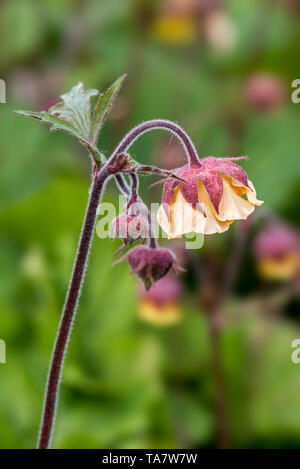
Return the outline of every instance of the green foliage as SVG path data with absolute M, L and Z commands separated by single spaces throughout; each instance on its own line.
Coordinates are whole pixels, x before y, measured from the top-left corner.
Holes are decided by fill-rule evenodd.
M 97 148 L 97 143 L 100 131 L 113 105 L 113 102 L 118 92 L 125 77 L 125 75 L 117 80 L 104 94 L 101 94 L 93 112 L 93 118 L 91 118 L 91 112 L 90 99 L 100 93 L 94 89 L 85 91 L 82 83 L 80 82 L 69 91 L 61 96 L 63 101 L 50 108 L 48 112 L 36 112 L 21 110 L 15 112 L 15 114 L 36 119 L 50 125 L 51 131 L 61 130 L 73 136 L 89 150 L 98 165 L 106 159 Z
M 299 149 L 299 111 L 296 107 L 269 117 L 260 117 L 251 122 L 248 129 L 246 144 L 246 152 L 249 156 L 249 161 L 246 162 L 244 166 L 248 173 L 251 180 L 255 181 L 256 188 L 260 197 L 265 200 L 270 207 L 276 208 L 284 205 L 288 194 L 291 188 L 296 187 L 300 170 Z
M 98 101 L 94 109 L 93 120 L 90 133 L 92 141 L 95 145 L 97 143 L 101 129 L 111 110 L 115 99 L 121 87 L 126 75 L 123 75 L 116 80 L 107 90 L 104 94 L 101 93 L 99 97 Z
M 2 1 L 0 20 L 0 33 L 1 51 L 0 62 L 1 70 L 12 65 L 16 62 L 25 60 L 36 53 L 39 49 L 44 37 L 44 32 L 41 20 L 42 9 L 40 4 L 38 4 L 33 0 L 22 1 L 21 0 Z

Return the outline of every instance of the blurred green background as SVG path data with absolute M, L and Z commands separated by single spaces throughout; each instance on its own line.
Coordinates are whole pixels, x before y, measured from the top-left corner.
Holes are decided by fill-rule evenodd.
M 7 104 L 0 104 L 0 338 L 6 341 L 7 364 L 0 364 L 0 448 L 30 448 L 35 446 L 49 361 L 71 270 L 87 199 L 91 167 L 83 150 L 71 137 L 58 133 L 50 135 L 47 128 L 35 122 L 12 115 L 14 108 L 45 109 L 57 102 L 60 95 L 81 80 L 87 88 L 104 89 L 125 71 L 128 77 L 101 136 L 100 147 L 107 156 L 125 133 L 140 121 L 160 117 L 179 122 L 192 136 L 202 156 L 234 156 L 245 154 L 250 157 L 243 165 L 265 205 L 261 213 L 269 211 L 295 227 L 299 224 L 299 140 L 300 106 L 291 102 L 291 82 L 298 77 L 300 68 L 300 6 L 297 0 L 160 1 L 150 0 L 3 0 L 0 4 L 0 78 L 6 80 Z M 215 385 L 211 368 L 211 347 L 206 316 L 201 307 L 201 287 L 191 268 L 181 279 L 185 286 L 181 321 L 171 327 L 158 328 L 139 319 L 138 280 L 130 275 L 126 262 L 112 269 L 113 254 L 119 242 L 95 238 L 81 300 L 67 354 L 53 443 L 57 448 L 199 448 L 216 447 Z M 236 287 L 223 306 L 227 325 L 223 328 L 220 354 L 225 375 L 232 446 L 249 448 L 300 447 L 300 366 L 291 362 L 291 340 L 300 338 L 299 289 L 289 282 L 272 285 L 258 277 L 251 249 L 255 228 L 249 240 Z M 161 131 L 139 139 L 133 148 L 133 155 L 137 160 L 167 167 L 180 166 L 182 155 L 172 140 Z M 199 266 L 208 249 L 215 249 L 221 268 L 228 260 L 237 228 L 233 226 L 227 234 L 213 236 L 201 251 L 191 253 Z M 148 190 L 146 177 L 141 185 L 145 200 L 159 200 L 161 189 Z M 110 183 L 105 200 L 117 202 L 118 193 Z M 268 83 L 257 91 L 251 79 L 264 76 Z M 275 301 L 276 314 L 266 314 Z

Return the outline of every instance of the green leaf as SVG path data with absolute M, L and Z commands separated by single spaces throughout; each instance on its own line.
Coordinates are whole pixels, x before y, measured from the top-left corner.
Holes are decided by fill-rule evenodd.
M 73 136 L 90 151 L 97 162 L 103 162 L 105 159 L 104 155 L 101 154 L 97 147 L 90 142 L 84 135 L 81 135 L 79 131 L 72 124 L 61 118 L 51 114 L 50 112 L 38 112 L 22 110 L 19 110 L 14 112 L 16 115 L 20 115 L 26 117 L 30 117 L 41 121 L 51 126 L 51 131 L 56 131 L 60 130 L 65 132 Z
M 51 131 L 61 130 L 66 132 L 78 138 L 78 134 L 74 126 L 63 120 L 51 114 L 44 111 L 40 112 L 29 111 L 23 110 L 14 111 L 15 114 L 24 116 L 25 117 L 31 117 L 51 125 Z
M 95 145 L 90 141 L 89 137 L 91 126 L 91 119 L 90 98 L 99 94 L 97 90 L 94 89 L 85 91 L 82 83 L 80 82 L 68 92 L 62 95 L 61 97 L 63 101 L 50 108 L 48 112 L 36 112 L 20 110 L 21 111 L 15 111 L 16 114 L 37 119 L 51 126 L 51 131 L 61 130 L 75 137 L 79 142 L 85 146 L 99 166 L 103 162 L 105 158 L 99 151 Z
M 96 145 L 99 137 L 100 132 L 104 123 L 110 112 L 113 105 L 115 99 L 120 89 L 125 78 L 126 78 L 126 74 L 124 74 L 115 81 L 108 89 L 104 94 L 100 94 L 97 104 L 95 107 L 94 112 L 91 133 L 91 138 L 92 142 Z
M 101 128 L 112 107 L 115 98 L 125 78 L 125 74 L 115 81 L 111 87 L 103 94 L 101 94 L 93 112 L 93 120 L 91 117 L 91 106 L 90 101 L 91 97 L 99 95 L 99 91 L 95 89 L 85 91 L 82 83 L 80 82 L 69 91 L 61 96 L 62 102 L 50 108 L 48 112 L 15 111 L 16 114 L 37 119 L 51 126 L 51 131 L 61 130 L 75 137 L 86 147 L 98 166 L 106 160 L 105 156 L 99 151 L 96 145 Z
M 91 119 L 90 98 L 99 94 L 98 90 L 93 89 L 85 91 L 82 83 L 80 82 L 68 92 L 62 95 L 62 102 L 50 108 L 49 113 L 52 115 L 56 115 L 61 119 L 74 127 L 80 136 L 89 141 L 89 136 L 91 125 Z

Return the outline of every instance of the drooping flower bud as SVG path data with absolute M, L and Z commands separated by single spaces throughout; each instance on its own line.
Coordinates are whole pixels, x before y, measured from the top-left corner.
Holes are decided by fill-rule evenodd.
M 136 215 L 123 213 L 114 219 L 111 225 L 110 236 L 112 238 L 120 238 L 123 242 L 125 247 L 131 245 L 134 241 L 147 239 L 148 235 L 148 222 L 146 218 L 142 215 Z
M 157 214 L 158 222 L 170 238 L 180 237 L 191 232 L 207 234 L 220 233 L 226 231 L 234 220 L 245 219 L 254 211 L 255 207 L 264 203 L 256 199 L 256 193 L 253 185 L 242 168 L 233 162 L 244 158 L 220 158 L 208 157 L 200 160 L 198 165 L 186 165 L 173 172 L 184 180 L 168 179 L 165 184 L 162 202 Z
M 161 248 L 154 248 L 147 246 L 137 246 L 131 250 L 115 263 L 115 265 L 126 259 L 128 259 L 129 264 L 132 269 L 132 274 L 136 274 L 144 283 L 146 290 L 148 290 L 153 286 L 155 282 L 164 277 L 171 269 L 175 270 L 180 270 L 175 255 L 169 250 Z
M 264 278 L 271 280 L 288 280 L 294 277 L 300 269 L 300 239 L 298 234 L 293 229 L 286 225 L 279 223 L 272 223 L 261 231 L 256 237 L 253 248 L 254 255 L 257 261 L 257 266 L 259 274 Z
M 148 291 L 143 286 L 140 288 L 138 312 L 140 317 L 145 321 L 160 326 L 166 326 L 175 324 L 180 320 L 181 316 L 180 300 L 181 300 L 183 290 L 182 285 L 179 279 L 173 276 L 168 275 L 161 279 Z
M 245 98 L 250 107 L 258 111 L 265 112 L 274 110 L 279 108 L 283 104 L 285 97 L 285 91 L 283 82 L 278 77 L 267 74 L 256 74 L 249 79 L 245 86 Z

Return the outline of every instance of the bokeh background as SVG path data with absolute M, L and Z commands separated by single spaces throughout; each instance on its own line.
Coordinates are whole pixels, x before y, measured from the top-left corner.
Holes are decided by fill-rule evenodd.
M 6 341 L 8 363 L 0 365 L 0 448 L 30 448 L 35 446 L 49 361 L 87 201 L 91 166 L 83 150 L 71 137 L 58 133 L 50 135 L 46 126 L 12 115 L 14 108 L 47 109 L 80 80 L 88 87 L 103 90 L 125 71 L 129 75 L 101 135 L 100 148 L 107 156 L 128 129 L 144 120 L 160 117 L 177 121 L 191 134 L 202 156 L 250 156 L 243 165 L 265 203 L 248 223 L 235 223 L 227 233 L 206 238 L 203 249 L 183 253 L 180 243 L 172 244 L 188 271 L 177 278 L 177 289 L 170 290 L 166 308 L 162 308 L 165 299 L 147 298 L 148 310 L 144 312 L 145 298 L 139 294 L 139 281 L 130 275 L 127 263 L 111 268 L 114 253 L 120 242 L 95 238 L 84 288 L 67 354 L 53 443 L 56 448 L 214 448 L 222 445 L 218 431 L 222 417 L 229 431 L 227 445 L 236 448 L 300 448 L 300 365 L 291 361 L 291 342 L 300 337 L 298 248 L 300 148 L 299 141 L 300 105 L 291 102 L 291 81 L 300 77 L 300 2 L 296 0 L 38 0 L 3 0 L 0 4 L 0 76 L 7 84 L 7 104 L 0 104 L 0 338 Z M 138 160 L 170 168 L 181 165 L 185 157 L 173 138 L 160 131 L 139 139 L 131 154 Z M 148 190 L 149 179 L 142 179 L 142 194 L 147 202 L 160 200 L 161 186 Z M 105 199 L 116 203 L 119 195 L 111 182 Z M 226 291 L 220 312 L 214 312 L 214 303 L 221 291 Z M 257 242 L 262 231 L 266 239 Z

